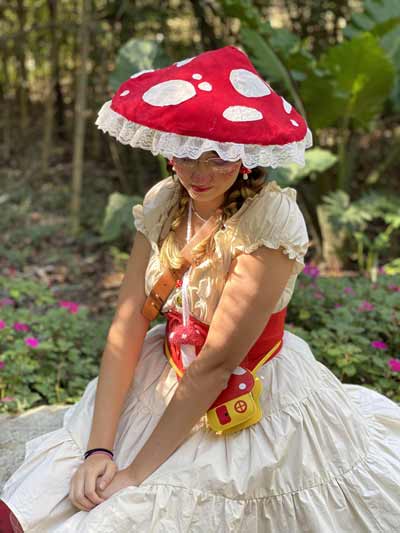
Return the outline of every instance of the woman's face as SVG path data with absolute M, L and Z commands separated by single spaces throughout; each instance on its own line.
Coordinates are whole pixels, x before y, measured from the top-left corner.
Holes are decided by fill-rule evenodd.
M 213 151 L 203 152 L 198 160 L 194 160 L 187 158 L 173 158 L 174 165 L 177 176 L 182 184 L 186 189 L 191 198 L 199 202 L 210 202 L 220 197 L 222 201 L 225 192 L 230 188 L 237 178 L 241 167 L 241 160 L 234 162 L 225 161 L 219 157 L 217 153 Z

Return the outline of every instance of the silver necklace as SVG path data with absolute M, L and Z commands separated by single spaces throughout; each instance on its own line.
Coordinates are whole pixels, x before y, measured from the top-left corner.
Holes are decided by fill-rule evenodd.
M 205 223 L 207 220 L 201 217 L 197 212 L 193 204 L 192 205 L 192 209 L 195 215 L 201 220 Z

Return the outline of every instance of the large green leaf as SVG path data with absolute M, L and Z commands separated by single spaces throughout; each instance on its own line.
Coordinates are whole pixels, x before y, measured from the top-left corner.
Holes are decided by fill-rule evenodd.
M 254 65 L 261 75 L 269 82 L 279 82 L 284 85 L 297 110 L 305 117 L 305 110 L 300 98 L 291 78 L 290 73 L 266 39 L 258 32 L 249 28 L 243 27 L 240 32 L 241 39 Z
M 393 86 L 394 76 L 394 68 L 393 64 L 379 43 L 376 37 L 368 33 L 363 33 L 357 37 L 331 48 L 321 58 L 318 64 L 318 69 L 321 74 L 315 73 L 307 78 L 303 83 L 300 91 L 309 113 L 311 124 L 315 127 L 327 127 L 333 125 L 339 118 L 345 123 L 352 118 L 358 126 L 365 127 L 381 112 L 383 104 L 388 97 Z
M 400 4 L 399 0 L 364 0 L 363 5 L 363 12 L 359 13 L 354 13 L 343 32 L 344 36 L 348 38 L 352 38 L 356 36 L 361 32 L 367 31 L 376 35 L 381 36 L 392 29 L 400 23 Z
M 299 181 L 308 176 L 312 179 L 315 179 L 317 173 L 321 173 L 324 172 L 335 164 L 337 160 L 337 156 L 328 150 L 317 147 L 305 151 L 305 166 L 301 168 L 298 164 L 293 163 L 288 166 L 269 170 L 268 175 L 269 179 L 274 179 L 278 182 L 280 186 L 291 186 L 297 184 Z
M 396 75 L 394 85 L 390 97 L 395 111 L 400 112 L 400 27 L 398 26 L 391 31 L 387 33 L 381 38 L 381 42 L 382 46 L 386 51 L 388 55 L 391 59 L 395 66 L 396 71 Z
M 160 68 L 169 65 L 171 61 L 165 53 L 162 45 L 159 41 L 150 39 L 146 40 L 133 38 L 128 41 L 118 52 L 115 68 L 109 77 L 109 85 L 113 90 L 117 90 L 119 86 L 131 76 L 143 70 L 148 70 Z
M 231 17 L 238 18 L 244 26 L 245 25 L 251 28 L 258 29 L 260 25 L 261 21 L 260 14 L 257 8 L 253 4 L 251 0 L 218 0 L 221 6 L 226 17 Z
M 132 196 L 124 195 L 115 191 L 109 196 L 101 231 L 101 236 L 103 241 L 111 241 L 117 239 L 124 228 L 128 228 L 129 231 L 134 232 L 134 225 L 132 213 L 132 206 L 142 202 L 142 198 L 138 196 Z
M 396 76 L 394 86 L 391 93 L 390 98 L 396 111 L 400 111 L 400 0 L 364 0 L 362 13 L 354 13 L 344 31 L 344 35 L 348 38 L 354 37 L 365 31 L 372 33 L 380 38 L 380 43 L 385 50 L 389 58 L 393 61 L 396 71 Z

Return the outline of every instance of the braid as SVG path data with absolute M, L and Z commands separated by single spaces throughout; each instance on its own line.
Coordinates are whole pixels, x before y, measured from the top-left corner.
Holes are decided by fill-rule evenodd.
M 176 230 L 184 219 L 187 206 L 189 202 L 189 196 L 185 188 L 182 185 L 181 188 L 177 211 L 176 215 L 171 224 L 170 230 L 161 247 L 160 252 L 160 261 L 162 265 L 174 268 L 179 268 L 182 263 L 182 259 L 179 253 L 176 243 Z
M 224 202 L 222 206 L 222 215 L 214 231 L 206 238 L 201 241 L 193 248 L 192 253 L 193 259 L 195 263 L 201 262 L 205 257 L 209 257 L 215 252 L 215 243 L 214 236 L 223 226 L 225 221 L 236 213 L 241 207 L 246 199 L 253 197 L 263 188 L 265 181 L 266 174 L 265 170 L 260 167 L 255 167 L 252 171 L 247 180 L 243 180 L 243 174 L 239 174 L 233 185 L 227 190 Z M 176 215 L 171 224 L 170 230 L 161 247 L 160 252 L 160 261 L 163 266 L 178 268 L 183 262 L 175 241 L 175 232 L 185 216 L 186 210 L 189 200 L 189 195 L 184 187 L 180 183 L 181 191 Z

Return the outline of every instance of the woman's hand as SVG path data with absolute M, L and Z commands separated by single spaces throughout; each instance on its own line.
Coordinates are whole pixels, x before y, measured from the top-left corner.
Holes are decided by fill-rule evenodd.
M 120 490 L 129 486 L 138 486 L 139 483 L 135 480 L 129 468 L 125 468 L 116 472 L 115 476 L 104 490 L 99 489 L 98 492 L 102 498 L 107 499 L 115 493 Z
M 100 484 L 104 483 L 106 488 L 108 484 L 112 481 L 117 472 L 117 466 L 108 454 L 93 454 L 86 459 L 79 467 L 72 477 L 69 496 L 72 503 L 78 508 L 85 511 L 89 511 L 97 505 L 104 502 L 106 498 L 100 494 Z

